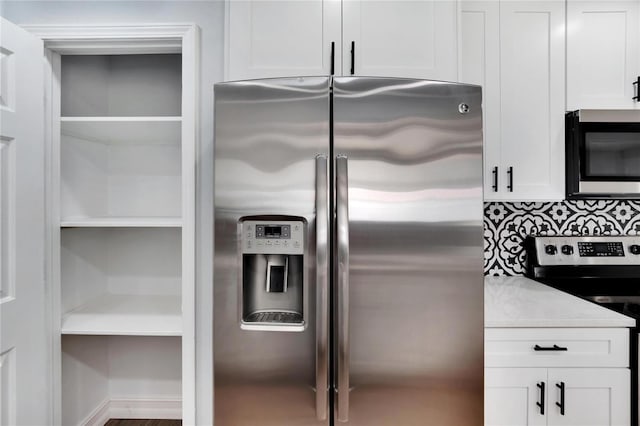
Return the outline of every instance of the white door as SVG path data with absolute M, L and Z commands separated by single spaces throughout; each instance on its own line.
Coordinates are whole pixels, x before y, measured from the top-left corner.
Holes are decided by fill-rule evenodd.
M 326 75 L 331 72 L 331 47 L 334 42 L 335 73 L 339 74 L 340 66 L 341 15 L 340 2 L 329 0 L 290 0 L 286 1 L 270 0 L 231 0 L 227 2 L 229 10 L 227 37 L 227 64 L 226 80 L 235 80 L 257 78 L 294 76 Z
M 45 222 L 44 217 L 44 116 L 43 85 L 43 42 L 0 17 L 0 237 L 0 275 L 1 279 L 0 312 L 1 325 L 0 344 L 0 411 L 1 425 L 51 425 L 50 371 L 49 366 L 50 352 L 45 314 L 44 249 Z
M 549 425 L 558 426 L 625 426 L 630 424 L 630 370 L 625 368 L 598 369 L 594 368 L 566 368 L 562 369 L 549 369 L 548 375 L 549 393 Z M 564 405 L 564 414 L 561 410 Z
M 490 196 L 496 199 L 543 200 L 560 200 L 564 198 L 564 151 L 565 77 L 565 2 L 549 1 L 506 1 L 500 3 L 500 68 L 501 90 L 500 125 L 501 167 L 499 171 L 499 192 Z
M 640 0 L 624 1 L 582 1 L 570 0 L 567 4 L 567 110 L 595 108 L 640 108 L 640 103 L 633 101 L 634 91 L 633 83 L 640 74 Z
M 548 386 L 546 382 L 547 368 L 485 368 L 485 426 L 538 426 L 547 424 L 548 396 Z
M 343 20 L 342 74 L 346 76 L 350 75 L 408 77 L 453 81 L 457 81 L 457 2 L 435 0 L 387 1 L 346 0 L 342 2 Z M 352 42 L 355 47 L 352 61 Z

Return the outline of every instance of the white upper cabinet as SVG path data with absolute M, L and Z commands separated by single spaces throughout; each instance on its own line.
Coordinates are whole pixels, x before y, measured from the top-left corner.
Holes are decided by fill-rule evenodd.
M 227 53 L 226 80 L 255 78 L 329 74 L 410 77 L 455 81 L 457 77 L 457 1 L 426 0 L 398 1 L 316 0 L 281 1 L 269 0 L 228 0 Z
M 457 80 L 457 1 L 424 0 L 416 1 L 367 1 L 343 0 L 343 12 L 342 75 L 389 76 L 423 78 L 450 81 Z
M 341 3 L 335 0 L 285 1 L 256 0 L 252 1 L 238 0 L 228 0 L 227 5 L 228 9 L 226 80 L 309 75 L 325 75 L 331 73 L 332 51 L 332 41 L 335 47 L 335 71 L 340 72 L 340 60 L 341 30 L 340 23 Z
M 567 110 L 594 108 L 640 108 L 640 104 L 632 99 L 637 93 L 633 84 L 640 75 L 640 0 L 624 1 L 585 1 L 567 0 Z
M 485 142 L 485 200 L 558 200 L 564 198 L 565 35 L 565 7 L 563 2 L 551 1 L 518 1 L 482 2 L 468 1 L 461 5 L 461 58 L 460 77 L 462 81 L 483 85 Z

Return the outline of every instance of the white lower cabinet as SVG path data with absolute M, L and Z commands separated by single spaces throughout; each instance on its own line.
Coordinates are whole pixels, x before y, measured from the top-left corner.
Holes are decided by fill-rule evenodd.
M 547 383 L 549 388 L 547 404 L 548 410 L 548 425 L 606 426 L 621 425 L 630 425 L 630 370 L 626 368 L 616 368 L 612 369 L 602 368 L 554 368 L 548 370 Z
M 498 426 L 512 426 L 519 425 L 524 426 L 545 425 L 547 420 L 536 405 L 540 400 L 541 390 L 538 386 L 546 381 L 547 370 L 543 368 L 485 368 L 485 425 Z
M 509 426 L 560 425 L 583 426 L 626 426 L 630 424 L 630 370 L 625 368 L 485 368 L 485 426 Z
M 543 425 L 584 426 L 629 426 L 631 412 L 629 355 L 629 331 L 624 328 L 489 328 L 485 330 L 485 426 L 522 426 Z

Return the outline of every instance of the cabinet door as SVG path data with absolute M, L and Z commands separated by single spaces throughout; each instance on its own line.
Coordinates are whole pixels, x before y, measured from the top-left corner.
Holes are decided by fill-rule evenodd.
M 540 199 L 559 200 L 564 197 L 564 156 L 565 68 L 564 64 L 565 40 L 565 2 L 547 1 L 532 2 L 522 1 L 505 1 L 500 3 L 500 73 L 501 79 L 500 102 L 500 142 L 501 160 L 499 174 L 500 188 L 494 199 L 536 200 Z
M 310 75 L 328 75 L 331 71 L 331 43 L 335 41 L 335 71 L 339 74 L 340 66 L 340 43 L 341 39 L 340 16 L 340 2 L 328 0 L 289 1 L 263 0 L 231 0 L 227 2 L 228 10 L 228 19 L 226 53 L 227 61 L 226 80 L 235 80 L 256 78 Z
M 353 62 L 353 70 L 356 75 L 377 76 L 411 77 L 452 81 L 457 80 L 457 1 L 422 0 L 406 1 L 378 1 L 344 0 L 343 5 L 343 60 L 342 74 L 350 76 Z M 355 46 L 354 63 L 351 54 L 352 42 Z
M 51 366 L 50 330 L 44 280 L 45 219 L 44 214 L 44 163 L 43 42 L 0 17 L 0 261 L 0 425 L 39 425 L 52 424 L 50 385 L 52 375 Z
M 630 424 L 630 369 L 625 369 L 568 368 L 564 369 L 549 369 L 548 375 L 549 395 L 549 425 L 558 426 L 625 426 Z M 558 405 L 562 403 L 562 393 L 560 384 L 564 384 L 564 415 Z
M 640 74 L 640 20 L 639 15 L 640 1 L 580 1 L 570 0 L 567 4 L 568 37 L 567 42 L 567 110 L 594 108 L 640 108 L 640 104 L 632 100 L 634 93 L 633 83 Z
M 546 425 L 548 405 L 547 403 L 548 387 L 546 383 L 547 375 L 547 369 L 543 368 L 485 368 L 485 426 L 525 426 Z M 536 404 L 543 403 L 544 413 L 542 413 L 543 409 Z M 544 386 L 544 393 L 541 387 Z
M 481 85 L 483 89 L 484 187 L 485 198 L 492 198 L 500 189 L 504 192 L 504 185 L 500 185 L 501 181 L 495 182 L 500 177 L 493 172 L 499 173 L 500 153 L 500 52 L 499 2 L 495 1 L 463 1 L 461 5 L 460 20 L 460 51 L 459 80 L 464 83 Z

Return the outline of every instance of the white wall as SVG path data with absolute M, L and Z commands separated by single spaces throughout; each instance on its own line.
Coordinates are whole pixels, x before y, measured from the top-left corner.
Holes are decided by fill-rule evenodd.
M 197 424 L 202 425 L 212 424 L 213 375 L 212 370 L 212 303 L 213 213 L 213 83 L 223 80 L 224 36 L 224 2 L 220 0 L 182 1 L 50 1 L 0 0 L 0 15 L 19 25 L 36 24 L 130 24 L 153 23 L 195 23 L 201 28 L 200 53 L 200 135 L 199 160 L 197 172 L 197 243 L 196 252 L 197 259 L 196 279 L 197 293 L 196 297 L 197 311 L 196 347 L 197 357 Z

